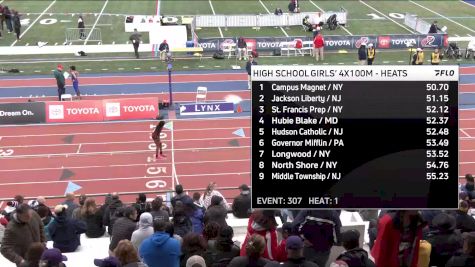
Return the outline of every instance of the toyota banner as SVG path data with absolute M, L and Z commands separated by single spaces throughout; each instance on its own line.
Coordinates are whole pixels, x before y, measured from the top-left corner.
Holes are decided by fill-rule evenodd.
M 324 36 L 325 45 L 325 49 L 333 50 L 348 49 L 358 49 L 362 43 L 373 43 L 376 48 L 381 49 L 404 49 L 409 47 L 418 48 L 416 47 L 427 48 L 448 47 L 448 37 L 446 34 L 408 35 L 377 35 L 337 36 L 332 35 Z M 262 51 L 272 51 L 277 50 L 284 46 L 284 43 L 292 42 L 296 39 L 301 39 L 304 41 L 312 41 L 312 37 L 307 36 L 303 37 L 267 37 L 245 38 L 246 42 L 253 50 Z M 198 46 L 203 48 L 205 52 L 215 52 L 224 48 L 228 44 L 237 44 L 237 38 L 200 38 Z

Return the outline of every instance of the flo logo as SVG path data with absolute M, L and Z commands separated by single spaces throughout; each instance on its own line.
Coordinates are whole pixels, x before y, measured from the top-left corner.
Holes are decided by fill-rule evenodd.
M 64 119 L 64 106 L 62 105 L 49 105 L 49 118 L 52 119 Z
M 421 40 L 421 46 L 424 47 L 434 47 L 437 45 L 434 45 L 435 37 L 431 35 L 429 35 L 427 36 Z
M 379 36 L 378 39 L 378 48 L 390 48 L 390 36 Z
M 369 40 L 369 38 L 367 37 L 362 37 L 355 42 L 355 46 L 356 48 L 360 48 L 362 43 L 368 44 Z
M 117 117 L 121 116 L 120 107 L 120 103 L 106 103 L 106 116 L 109 117 Z

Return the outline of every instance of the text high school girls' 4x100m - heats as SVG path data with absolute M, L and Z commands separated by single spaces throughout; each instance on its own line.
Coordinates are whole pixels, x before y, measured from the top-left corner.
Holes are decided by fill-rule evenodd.
M 252 85 L 252 208 L 285 208 L 300 209 L 318 208 L 431 209 L 458 208 L 458 83 L 459 73 L 458 66 L 253 66 L 251 75 Z

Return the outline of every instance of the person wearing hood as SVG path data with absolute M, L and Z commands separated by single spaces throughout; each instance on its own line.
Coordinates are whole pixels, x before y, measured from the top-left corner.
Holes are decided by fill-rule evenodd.
M 461 252 L 463 243 L 462 237 L 460 232 L 456 231 L 456 221 L 454 217 L 446 213 L 441 213 L 434 217 L 432 224 L 435 230 L 429 233 L 427 240 L 432 246 L 430 257 L 430 266 L 444 266 L 451 257 L 453 255 L 459 252 Z
M 113 226 L 116 220 L 120 217 L 119 212 L 120 208 L 124 207 L 122 202 L 119 198 L 119 196 L 117 192 L 113 192 L 115 193 L 112 193 L 110 202 L 107 206 L 104 211 L 103 218 L 103 224 L 108 227 L 108 231 L 109 235 L 112 235 Z
M 23 262 L 30 245 L 35 242 L 40 242 L 46 245 L 46 239 L 44 233 L 44 227 L 39 215 L 35 212 L 26 204 L 21 204 L 16 208 L 16 212 L 12 214 L 11 220 L 5 230 L 4 236 L 0 250 L 1 254 L 7 259 L 15 264 L 19 265 Z
M 139 254 L 145 263 L 150 267 L 159 267 L 163 266 L 172 267 L 179 267 L 180 263 L 180 257 L 181 253 L 180 242 L 173 238 L 169 234 L 165 232 L 166 224 L 165 222 L 157 220 L 158 221 L 154 221 L 154 229 L 155 233 L 151 236 L 143 241 L 139 249 Z
M 304 255 L 306 259 L 311 261 L 320 266 L 326 266 L 330 253 L 332 247 L 337 244 L 340 244 L 341 227 L 342 227 L 341 221 L 337 211 L 327 210 L 302 210 L 297 215 L 292 223 L 292 227 L 294 232 L 298 233 L 304 237 Z
M 136 224 L 137 210 L 132 206 L 128 206 L 124 208 L 123 217 L 119 218 L 115 223 L 113 229 L 109 249 L 112 255 L 114 250 L 117 246 L 120 241 L 125 239 L 130 240 L 132 235 L 136 228 Z
M 190 218 L 192 222 L 193 228 L 193 232 L 195 233 L 202 234 L 204 227 L 204 215 L 206 211 L 206 210 L 203 206 L 199 201 L 201 196 L 199 192 L 195 192 L 193 195 L 193 202 L 191 205 L 193 212 L 193 213 Z
M 184 189 L 182 185 L 179 184 L 175 186 L 175 195 L 171 200 L 171 204 L 173 208 L 174 210 L 175 208 L 176 204 L 179 200 L 180 201 L 185 205 L 188 203 L 192 203 L 193 202 L 191 198 L 184 192 Z
M 227 211 L 222 205 L 223 198 L 219 196 L 215 195 L 216 196 L 213 196 L 211 200 L 211 204 L 207 210 L 206 210 L 204 218 L 204 224 L 206 225 L 208 222 L 213 221 L 218 223 L 221 227 L 222 228 L 226 226 L 227 226 L 226 217 L 227 219 Z
M 144 240 L 154 234 L 153 225 L 153 219 L 152 215 L 148 212 L 145 212 L 140 215 L 139 224 L 139 228 L 132 233 L 131 241 L 135 248 L 138 249 L 143 241 Z
M 259 235 L 263 237 L 265 241 L 265 249 L 262 256 L 267 259 L 275 260 L 277 256 L 277 248 L 278 244 L 277 235 L 277 223 L 275 219 L 275 214 L 273 210 L 255 210 L 250 217 L 248 222 L 247 233 L 246 237 L 243 243 L 246 244 L 251 236 L 255 234 Z M 242 246 L 240 254 L 242 256 L 246 256 L 246 247 Z
M 367 56 L 366 43 L 361 43 L 361 44 L 358 50 L 358 56 L 359 64 L 362 65 L 366 65 L 367 63 Z
M 356 230 L 349 230 L 341 233 L 342 244 L 345 250 L 346 251 L 338 256 L 334 263 L 331 264 L 330 267 L 376 267 L 373 261 L 370 260 L 368 256 L 368 252 L 359 246 L 360 233 Z
M 58 205 L 54 208 L 54 212 L 56 216 L 54 221 L 49 225 L 49 229 L 50 235 L 53 241 L 53 247 L 59 249 L 63 253 L 74 252 L 80 244 L 80 235 L 86 232 L 87 227 L 85 222 L 73 219 L 67 216 L 67 209 L 65 205 Z
M 242 184 L 239 188 L 241 192 L 239 196 L 235 197 L 232 206 L 232 210 L 234 217 L 239 218 L 249 218 L 250 212 L 251 214 L 251 205 L 250 188 L 246 184 Z
M 147 267 L 147 265 L 141 262 L 138 256 L 137 250 L 132 243 L 128 240 L 121 240 L 114 251 L 114 253 L 116 257 L 120 263 L 120 266 L 125 267 Z M 142 215 L 145 214 L 144 212 Z

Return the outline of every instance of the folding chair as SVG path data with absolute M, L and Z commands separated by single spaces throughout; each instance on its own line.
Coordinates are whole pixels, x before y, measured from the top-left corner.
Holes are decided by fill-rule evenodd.
M 201 87 L 197 87 L 196 98 L 196 103 L 202 103 L 206 102 L 207 92 L 207 87 L 203 87 L 199 86 Z

